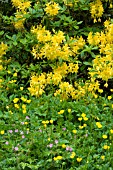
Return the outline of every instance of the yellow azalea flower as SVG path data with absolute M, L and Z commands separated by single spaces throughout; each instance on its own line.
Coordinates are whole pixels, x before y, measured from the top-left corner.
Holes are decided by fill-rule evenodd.
M 104 160 L 105 158 L 104 154 L 103 156 L 102 154 L 101 159 Z
M 75 160 L 77 160 L 77 162 L 81 162 L 82 160 L 83 159 L 79 157 Z
M 19 98 L 14 98 L 13 101 L 15 103 L 17 103 L 19 100 Z
M 45 10 L 47 14 L 52 15 L 53 15 L 53 16 L 58 14 L 58 10 L 60 9 L 57 3 L 53 2 L 55 3 L 52 2 L 50 2 L 46 4 L 46 6 Z
M 53 124 L 53 120 L 50 120 L 50 123 Z
M 87 116 L 86 115 L 85 113 L 81 113 L 83 114 L 81 115 L 83 118 Z
M 6 132 L 4 130 L 1 130 L 0 132 L 2 135 Z
M 107 135 L 105 135 L 101 136 L 105 139 L 107 139 Z
M 105 83 L 104 86 L 105 87 L 107 88 L 108 87 L 108 83 Z
M 72 130 L 72 131 L 75 135 L 77 132 L 77 130 Z
M 66 148 L 66 145 L 64 144 L 62 144 L 62 148 Z

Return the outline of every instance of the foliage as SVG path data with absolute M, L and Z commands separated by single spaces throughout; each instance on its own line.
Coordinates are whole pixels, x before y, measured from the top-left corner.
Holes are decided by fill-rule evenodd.
M 83 170 L 96 169 L 101 170 L 105 169 L 113 170 L 113 128 L 112 119 L 113 103 L 112 99 L 113 63 L 113 5 L 111 0 L 65 0 L 61 1 L 57 0 L 52 1 L 42 0 L 38 1 L 34 0 L 29 1 L 25 0 L 13 0 L 9 3 L 0 1 L 1 5 L 0 10 L 0 20 L 1 24 L 0 29 L 0 154 L 0 169 L 6 170 L 27 170 L 31 169 L 48 170 L 62 169 L 67 170 Z

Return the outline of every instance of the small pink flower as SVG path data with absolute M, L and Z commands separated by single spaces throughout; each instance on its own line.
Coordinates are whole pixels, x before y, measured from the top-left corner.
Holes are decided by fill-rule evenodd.
M 39 128 L 39 132 L 42 132 L 41 128 L 40 130 Z
M 26 118 L 26 119 L 30 119 L 27 115 Z
M 22 125 L 24 125 L 24 122 L 21 122 Z
M 25 138 L 24 134 L 23 136 L 22 134 L 22 138 Z
M 71 153 L 73 149 L 71 148 L 69 148 L 69 149 Z
M 12 133 L 14 131 L 10 130 L 9 129 L 9 133 Z
M 66 150 L 68 151 L 70 149 L 67 145 Z
M 18 132 L 18 129 L 16 129 L 15 132 Z
M 58 144 L 58 140 L 55 140 L 55 144 Z
M 4 143 L 7 145 L 10 143 L 7 141 Z
M 65 127 L 61 129 L 65 131 L 67 129 Z
M 18 151 L 18 147 L 15 147 L 14 150 L 17 151 Z
M 49 144 L 48 147 L 52 148 L 53 146 L 53 144 Z

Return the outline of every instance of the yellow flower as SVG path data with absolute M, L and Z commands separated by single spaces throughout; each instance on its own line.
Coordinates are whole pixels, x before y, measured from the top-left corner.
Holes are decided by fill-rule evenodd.
M 112 97 L 110 96 L 108 96 L 108 100 L 111 100 Z
M 25 108 L 22 112 L 23 112 L 24 115 L 26 112 L 27 112 Z
M 15 103 L 17 103 L 19 100 L 19 98 L 14 98 L 13 101 Z
M 44 122 L 47 124 L 50 122 L 47 120 Z
M 110 146 L 106 145 L 104 145 L 103 148 L 104 149 L 106 150 L 110 148 Z
M 104 86 L 105 87 L 107 88 L 108 87 L 108 83 L 105 83 Z
M 86 122 L 88 119 L 87 117 L 83 117 L 83 118 Z
M 55 3 L 51 2 L 49 3 L 47 3 L 46 6 L 45 10 L 47 14 L 52 15 L 53 15 L 53 16 L 58 14 L 58 10 L 60 9 L 57 3 L 53 2 Z
M 26 105 L 24 103 L 22 106 L 23 109 L 26 109 Z
M 17 77 L 17 73 L 14 73 L 13 76 L 16 77 Z
M 111 128 L 110 133 L 113 134 L 113 129 L 112 130 Z
M 18 109 L 19 109 L 19 105 L 18 104 L 14 104 L 14 107 Z
M 25 102 L 27 101 L 27 99 L 23 97 L 21 97 L 21 100 Z
M 81 162 L 82 160 L 82 158 L 78 157 L 77 160 L 77 162 Z
M 46 122 L 47 121 L 42 121 L 42 124 L 45 124 Z
M 84 127 L 88 126 L 86 125 L 88 124 L 83 124 Z
M 50 120 L 50 123 L 53 124 L 53 120 Z
M 20 87 L 20 90 L 23 90 L 23 87 Z
M 29 103 L 32 101 L 30 100 L 25 101 L 28 103 Z
M 72 130 L 72 131 L 75 135 L 77 132 L 77 130 Z
M 68 113 L 72 112 L 71 111 L 71 109 L 68 109 Z
M 81 121 L 82 119 L 82 117 L 79 117 L 78 120 Z
M 50 138 L 48 138 L 48 141 L 50 141 Z
M 62 144 L 62 148 L 66 148 L 66 145 L 64 144 Z
M 83 129 L 85 127 L 80 125 L 79 128 L 79 129 Z
M 96 122 L 96 124 L 98 128 L 102 128 L 102 126 L 100 122 Z
M 105 158 L 104 154 L 103 156 L 102 154 L 101 159 L 104 160 Z
M 3 135 L 5 132 L 3 129 L 0 133 Z
M 27 123 L 29 122 L 24 122 L 25 125 L 29 124 Z
M 87 116 L 86 115 L 85 113 L 81 113 L 83 114 L 81 115 L 83 118 Z
M 107 135 L 105 135 L 101 136 L 105 139 L 107 139 Z
M 71 156 L 69 157 L 73 159 L 75 156 L 76 155 L 75 152 L 72 152 Z
M 63 114 L 64 112 L 64 110 L 59 110 L 61 111 L 57 113 L 59 114 Z
M 57 157 L 52 158 L 54 159 L 55 162 L 57 159 Z
M 62 158 L 62 156 L 58 156 L 53 158 L 55 161 L 63 159 Z

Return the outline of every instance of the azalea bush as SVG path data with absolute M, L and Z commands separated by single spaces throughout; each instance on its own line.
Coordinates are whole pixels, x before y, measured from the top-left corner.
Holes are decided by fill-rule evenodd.
M 6 170 L 30 170 L 60 169 L 69 170 L 82 170 L 97 169 L 101 170 L 106 169 L 113 170 L 113 125 L 112 121 L 113 115 L 113 94 L 112 80 L 113 74 L 113 14 L 112 1 L 108 0 L 77 0 L 51 1 L 43 0 L 37 1 L 13 0 L 8 3 L 1 1 L 0 14 L 0 20 L 2 24 L 0 28 L 0 119 L 0 169 Z

